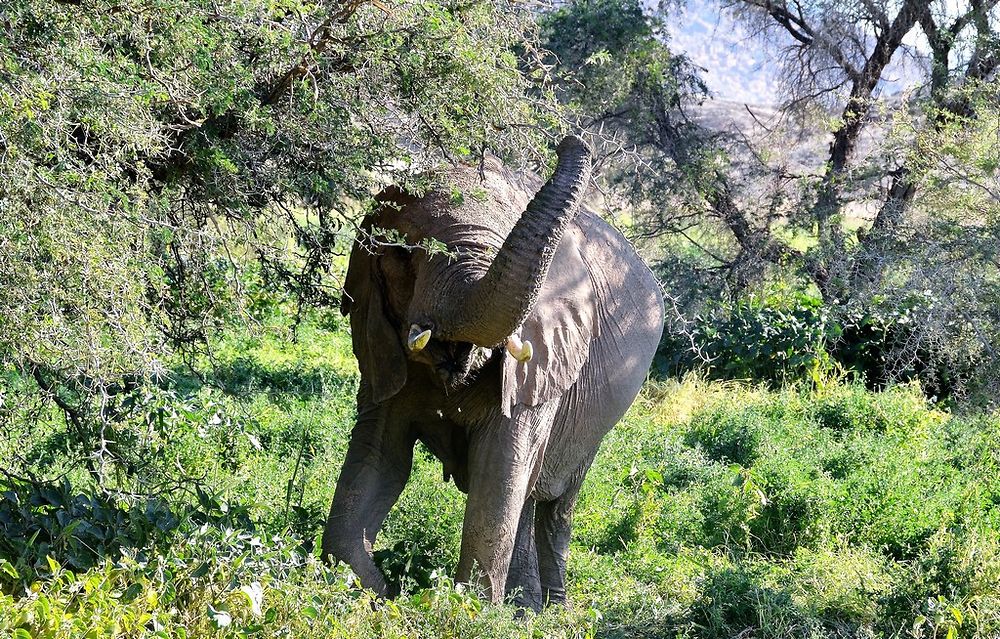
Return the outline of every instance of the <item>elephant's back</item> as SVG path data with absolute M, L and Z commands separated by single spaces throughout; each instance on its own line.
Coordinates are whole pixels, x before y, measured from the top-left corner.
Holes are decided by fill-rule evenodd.
M 591 270 L 589 274 L 599 302 L 599 333 L 591 343 L 589 356 L 576 382 L 562 398 L 535 492 L 535 498 L 545 501 L 557 498 L 569 487 L 578 485 L 605 435 L 627 411 L 645 380 L 663 331 L 664 311 L 662 291 L 656 278 L 624 236 L 594 213 L 582 209 L 574 224 L 585 239 L 580 249 Z

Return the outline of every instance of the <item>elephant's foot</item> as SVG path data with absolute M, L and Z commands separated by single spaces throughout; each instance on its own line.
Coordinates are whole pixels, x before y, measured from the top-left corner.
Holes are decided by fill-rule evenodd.
M 369 549 L 370 545 L 365 540 L 364 533 L 360 531 L 349 534 L 342 531 L 337 531 L 333 525 L 329 523 L 322 539 L 322 560 L 330 565 L 340 560 L 347 564 L 357 577 L 362 587 L 371 590 L 381 597 L 389 597 L 393 595 L 383 574 L 376 564 Z M 332 512 L 331 521 L 335 518 Z
M 530 609 L 536 613 L 540 613 L 543 607 L 542 595 L 538 592 L 526 592 L 519 588 L 512 593 L 513 597 L 512 602 L 518 609 L 518 615 L 523 614 L 523 611 Z
M 536 504 L 534 528 L 542 596 L 544 605 L 566 605 L 567 601 L 566 588 L 566 568 L 571 534 L 572 512 L 579 489 L 579 480 L 571 489 L 555 500 Z
M 497 565 L 498 561 L 485 563 L 473 558 L 471 554 L 466 551 L 466 546 L 463 542 L 463 550 L 456 575 L 456 583 L 470 585 L 475 584 L 480 587 L 489 601 L 495 604 L 503 603 L 505 590 L 504 586 L 508 570 L 506 565 L 502 566 Z
M 553 605 L 562 606 L 566 606 L 567 602 L 566 590 L 562 587 L 553 587 L 547 588 L 543 587 L 543 593 L 542 595 L 545 606 Z
M 510 418 L 500 419 L 483 425 L 471 435 L 468 466 L 470 471 L 470 488 L 465 512 L 460 559 L 460 577 L 469 578 L 474 564 L 482 571 L 481 582 L 493 603 L 503 602 L 509 571 L 523 568 L 524 575 L 536 570 L 529 530 L 532 526 L 531 507 L 525 505 L 539 472 L 547 437 L 558 403 L 553 401 L 537 407 L 515 406 Z M 511 567 L 518 549 L 517 565 Z M 517 585 L 521 585 L 521 575 L 516 576 Z M 516 548 L 516 541 L 521 541 L 521 548 Z
M 392 594 L 384 576 L 375 564 L 372 555 L 372 547 L 386 516 L 404 487 L 410 473 L 415 436 L 408 427 L 386 417 L 381 407 L 372 408 L 360 404 L 358 422 L 353 431 L 346 458 L 339 478 L 322 540 L 323 556 L 347 563 L 355 573 L 361 585 L 382 597 L 388 597 Z M 366 388 L 362 388 L 358 398 L 363 396 Z

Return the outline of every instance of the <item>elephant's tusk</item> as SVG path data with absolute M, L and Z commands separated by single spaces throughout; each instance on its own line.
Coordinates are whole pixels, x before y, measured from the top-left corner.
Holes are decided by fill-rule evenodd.
M 416 324 L 412 324 L 409 333 L 407 341 L 408 348 L 413 352 L 418 352 L 426 346 L 431 336 L 431 329 L 421 331 L 421 327 Z
M 520 362 L 527 362 L 533 357 L 533 350 L 531 342 L 527 340 L 522 341 L 517 335 L 513 335 L 508 338 L 506 345 L 506 349 L 514 358 Z

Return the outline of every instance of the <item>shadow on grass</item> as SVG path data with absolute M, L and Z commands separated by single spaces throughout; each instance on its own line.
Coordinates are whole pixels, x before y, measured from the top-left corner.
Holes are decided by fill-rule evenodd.
M 217 363 L 207 374 L 199 376 L 186 367 L 174 369 L 172 385 L 182 392 L 193 392 L 204 386 L 216 388 L 231 396 L 242 397 L 258 393 L 265 393 L 272 396 L 293 396 L 304 399 L 348 393 L 353 397 L 358 377 L 354 372 L 345 372 L 332 367 L 312 366 L 304 365 L 299 362 L 276 366 L 264 364 L 252 357 L 243 355 L 228 362 Z

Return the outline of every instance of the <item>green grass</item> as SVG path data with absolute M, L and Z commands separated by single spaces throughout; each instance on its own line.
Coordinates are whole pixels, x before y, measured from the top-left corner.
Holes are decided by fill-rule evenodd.
M 30 430 L 25 426 L 0 448 L 0 464 L 13 472 L 52 477 L 71 469 L 61 484 L 40 486 L 8 480 L 0 488 L 0 637 L 260 636 L 317 637 L 997 637 L 1000 625 L 1000 420 L 991 415 L 955 416 L 927 404 L 914 387 L 899 387 L 875 394 L 851 383 L 774 391 L 690 377 L 682 381 L 651 382 L 621 424 L 607 437 L 580 495 L 569 572 L 572 607 L 516 619 L 511 608 L 483 606 L 474 592 L 456 588 L 447 578 L 457 561 L 464 498 L 451 484 L 442 484 L 439 464 L 419 446 L 412 479 L 379 538 L 376 558 L 405 591 L 395 602 L 377 602 L 356 587 L 346 568 L 325 569 L 313 556 L 352 424 L 357 373 L 343 322 L 332 315 L 312 315 L 293 336 L 279 315 L 257 335 L 229 339 L 213 348 L 214 365 L 203 378 L 179 373 L 148 405 L 156 428 L 134 440 L 151 458 L 137 473 L 157 497 L 102 497 L 75 466 L 57 413 Z

